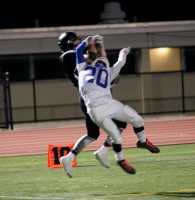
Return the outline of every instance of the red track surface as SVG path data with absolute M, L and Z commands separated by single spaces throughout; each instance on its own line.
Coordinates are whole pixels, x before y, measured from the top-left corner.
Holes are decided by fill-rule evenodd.
M 8 156 L 38 154 L 46 154 L 48 149 L 48 144 L 62 144 L 75 143 L 76 140 L 85 133 L 85 124 L 79 126 L 75 124 L 75 128 L 71 127 L 55 128 L 43 128 L 27 130 L 23 130 L 3 131 L 0 132 L 0 156 Z M 151 121 L 145 122 L 145 128 L 147 136 L 154 144 L 159 145 L 175 144 L 186 143 L 195 143 L 195 119 L 187 119 L 183 119 L 165 120 Z M 133 131 L 131 126 L 127 126 L 129 127 L 123 132 L 123 147 L 135 147 L 137 139 Z M 106 136 L 106 134 L 102 131 L 100 136 L 98 140 L 89 145 L 85 150 L 95 150 L 99 148 L 103 142 Z

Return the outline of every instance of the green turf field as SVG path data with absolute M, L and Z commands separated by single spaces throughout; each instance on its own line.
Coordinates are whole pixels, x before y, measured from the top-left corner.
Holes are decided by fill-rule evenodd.
M 62 168 L 58 169 L 47 169 L 47 155 L 39 155 L 16 157 L 4 157 L 0 158 L 0 199 L 37 199 L 71 200 L 157 200 L 174 200 L 195 199 L 195 144 L 189 144 L 187 145 L 179 145 L 161 146 L 161 154 L 151 154 L 146 150 L 134 148 L 125 149 L 124 152 L 129 161 L 133 164 L 137 171 L 136 175 L 130 175 L 122 171 L 115 163 L 113 152 L 109 151 L 109 158 L 112 164 L 112 169 L 107 169 L 101 166 L 90 151 L 82 152 L 77 158 L 78 167 L 74 168 L 73 175 L 75 176 L 71 179 L 66 176 Z

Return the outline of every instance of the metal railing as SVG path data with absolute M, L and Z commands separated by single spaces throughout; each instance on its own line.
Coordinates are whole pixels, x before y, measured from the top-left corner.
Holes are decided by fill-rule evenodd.
M 121 76 L 121 80 L 114 89 L 113 94 L 120 101 L 128 104 L 131 106 L 141 114 L 146 115 L 150 114 L 173 113 L 180 112 L 182 113 L 195 111 L 195 72 L 175 71 L 169 72 L 141 73 Z M 13 96 L 13 113 L 15 122 L 25 122 L 30 121 L 32 122 L 71 119 L 78 119 L 84 117 L 79 106 L 78 93 L 77 89 L 73 89 L 73 87 L 68 80 L 57 79 L 59 80 L 33 80 L 26 82 L 16 82 L 11 83 Z

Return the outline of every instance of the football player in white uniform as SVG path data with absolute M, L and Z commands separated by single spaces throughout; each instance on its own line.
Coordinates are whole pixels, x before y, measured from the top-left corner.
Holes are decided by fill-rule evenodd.
M 143 126 L 144 124 L 142 117 L 133 109 L 127 105 L 124 105 L 120 102 L 112 98 L 112 95 L 110 89 L 110 85 L 111 81 L 115 79 L 126 62 L 126 58 L 130 51 L 129 47 L 121 50 L 119 54 L 118 61 L 110 68 L 108 60 L 104 57 L 99 57 L 90 65 L 86 64 L 86 59 L 83 54 L 84 49 L 89 45 L 93 43 L 93 37 L 89 36 L 77 46 L 76 51 L 76 57 L 77 67 L 79 79 L 79 90 L 84 100 L 87 107 L 88 113 L 93 121 L 107 133 L 113 141 L 113 150 L 114 150 L 117 163 L 122 169 L 131 174 L 135 174 L 136 170 L 129 164 L 122 153 L 122 149 L 120 132 L 113 120 L 114 119 L 122 121 L 129 123 L 133 126 L 134 130 L 137 134 L 138 139 L 140 144 L 145 144 L 147 143 L 153 145 L 146 137 Z M 61 162 L 68 176 L 72 178 L 72 170 L 71 163 L 74 158 L 75 160 L 75 155 L 70 152 L 68 155 L 61 158 Z M 157 152 L 159 152 L 158 147 L 152 146 L 155 147 Z M 140 148 L 145 148 L 144 146 L 142 147 Z

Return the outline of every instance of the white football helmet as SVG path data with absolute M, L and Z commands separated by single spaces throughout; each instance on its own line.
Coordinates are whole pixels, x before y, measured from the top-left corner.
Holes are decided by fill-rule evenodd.
M 107 68 L 111 67 L 110 66 L 108 59 L 105 57 L 99 57 L 97 58 L 93 61 L 91 65 L 94 66 L 98 63 L 101 64 Z

